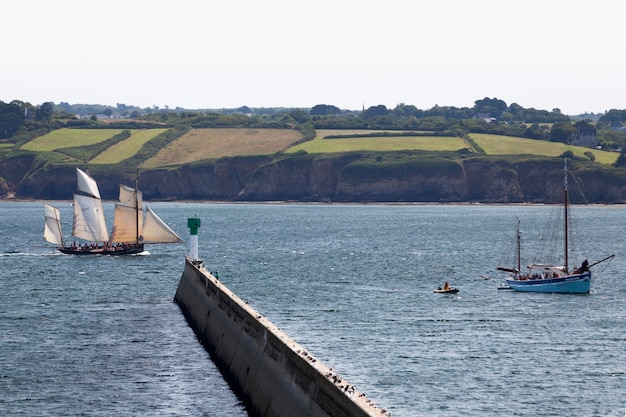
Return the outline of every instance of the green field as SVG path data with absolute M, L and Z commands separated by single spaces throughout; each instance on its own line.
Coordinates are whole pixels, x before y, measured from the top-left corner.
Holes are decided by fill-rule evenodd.
M 420 136 L 373 136 L 348 138 L 339 138 L 327 139 L 328 136 L 339 135 L 372 134 L 372 131 L 356 130 L 350 131 L 328 130 L 319 130 L 315 139 L 294 146 L 287 149 L 286 153 L 294 153 L 298 151 L 303 150 L 309 153 L 329 153 L 359 151 L 394 151 L 411 150 L 434 151 L 454 151 L 466 148 L 471 148 L 471 145 L 461 138 L 455 137 Z M 379 133 L 388 133 L 382 131 Z
M 166 127 L 161 129 L 132 130 L 129 138 L 112 146 L 92 159 L 89 163 L 96 164 L 116 164 L 135 155 L 141 148 L 148 141 L 167 130 Z
M 524 154 L 529 155 L 552 156 L 556 157 L 564 153 L 565 151 L 570 150 L 577 156 L 585 157 L 584 152 L 590 152 L 594 155 L 597 162 L 604 164 L 611 164 L 616 161 L 619 154 L 614 152 L 610 152 L 576 146 L 567 145 L 562 143 L 544 141 L 487 134 L 474 134 L 469 135 L 476 144 L 482 148 L 487 155 L 513 155 Z
M 615 153 L 545 141 L 486 134 L 470 134 L 471 142 L 459 137 L 419 136 L 404 136 L 404 132 L 360 130 L 317 130 L 315 139 L 296 144 L 303 136 L 295 130 L 285 129 L 213 128 L 201 129 L 192 129 L 163 148 L 141 165 L 145 168 L 152 168 L 184 164 L 207 159 L 216 159 L 232 156 L 272 155 L 280 151 L 291 153 L 302 151 L 313 154 L 320 153 L 337 153 L 359 151 L 390 152 L 412 150 L 416 151 L 453 152 L 465 149 L 475 150 L 473 142 L 488 155 L 531 155 L 557 157 L 570 149 L 577 156 L 586 158 L 585 153 L 591 152 L 597 162 L 608 165 L 614 163 L 619 155 Z M 103 142 L 122 132 L 122 129 L 72 129 L 64 128 L 49 133 L 24 144 L 21 149 L 39 152 L 48 152 L 69 148 L 86 147 Z M 132 129 L 130 137 L 115 144 L 103 151 L 96 149 L 99 153 L 89 162 L 95 164 L 116 164 L 132 157 L 149 141 L 167 130 L 166 128 Z M 0 149 L 6 153 L 11 145 L 2 143 Z M 349 137 L 355 135 L 364 135 L 359 137 Z M 372 134 L 381 136 L 368 136 Z M 66 150 L 67 155 L 72 155 Z
M 105 141 L 113 136 L 122 132 L 122 129 L 74 129 L 62 128 L 51 132 L 43 136 L 33 139 L 22 146 L 21 149 L 40 152 L 51 151 L 59 149 L 80 146 L 84 146 L 91 145 Z

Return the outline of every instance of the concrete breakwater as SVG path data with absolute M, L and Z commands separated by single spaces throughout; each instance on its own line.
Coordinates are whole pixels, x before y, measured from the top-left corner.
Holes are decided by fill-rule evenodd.
M 201 262 L 188 258 L 175 297 L 176 302 L 220 370 L 252 415 L 267 417 L 336 417 L 387 416 L 386 410 L 379 408 L 331 369 L 322 363 L 286 334 L 244 302 L 204 268 Z

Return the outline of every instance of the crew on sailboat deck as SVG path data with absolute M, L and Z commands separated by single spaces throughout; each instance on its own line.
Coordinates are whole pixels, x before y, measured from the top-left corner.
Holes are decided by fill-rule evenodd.
M 575 274 L 579 274 L 585 272 L 589 270 L 589 264 L 587 259 L 585 259 L 582 263 L 581 267 L 575 270 L 574 273 Z

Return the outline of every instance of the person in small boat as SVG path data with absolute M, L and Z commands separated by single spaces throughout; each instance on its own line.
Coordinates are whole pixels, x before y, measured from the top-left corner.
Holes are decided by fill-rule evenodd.
M 450 287 L 448 281 L 445 281 L 444 283 L 443 290 L 447 291 L 448 289 L 449 291 Z

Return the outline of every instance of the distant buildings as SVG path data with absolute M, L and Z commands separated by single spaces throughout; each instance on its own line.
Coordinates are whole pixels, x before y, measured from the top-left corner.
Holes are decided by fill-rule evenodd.
M 573 137 L 571 145 L 580 146 L 591 148 L 597 148 L 598 141 L 597 136 L 596 127 L 580 127 L 577 134 Z
M 496 119 L 497 118 L 491 117 L 490 113 L 478 113 L 474 115 L 474 119 L 477 119 L 482 120 L 488 123 L 493 122 L 491 121 L 496 121 Z

